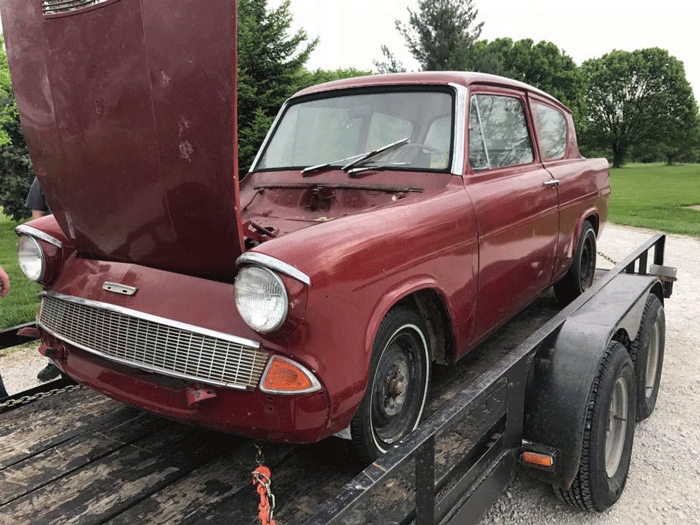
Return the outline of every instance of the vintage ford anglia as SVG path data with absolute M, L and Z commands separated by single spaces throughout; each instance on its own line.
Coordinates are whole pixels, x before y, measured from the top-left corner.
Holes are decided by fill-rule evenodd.
M 459 359 L 551 285 L 562 302 L 569 302 L 592 284 L 597 240 L 606 219 L 610 187 L 607 161 L 581 158 L 570 111 L 554 98 L 523 83 L 484 74 L 449 72 L 372 76 L 329 83 L 300 91 L 284 104 L 247 175 L 239 183 L 235 163 L 235 78 L 230 72 L 231 33 L 226 21 L 199 3 L 178 30 L 160 22 L 158 2 L 117 1 L 70 18 L 13 0 L 4 4 L 3 18 L 18 104 L 34 165 L 54 215 L 18 226 L 20 263 L 27 276 L 44 286 L 37 320 L 43 341 L 40 351 L 51 357 L 65 374 L 118 400 L 170 417 L 228 432 L 271 441 L 309 443 L 337 434 L 348 439 L 359 458 L 372 459 L 417 427 L 428 396 L 432 363 L 449 364 Z M 13 8 L 25 10 L 23 17 L 11 15 Z

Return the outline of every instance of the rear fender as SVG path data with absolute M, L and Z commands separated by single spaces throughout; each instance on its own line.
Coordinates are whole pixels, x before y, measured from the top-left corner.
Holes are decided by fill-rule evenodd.
M 526 393 L 523 437 L 528 442 L 556 449 L 556 459 L 554 467 L 549 470 L 532 470 L 533 474 L 541 480 L 567 490 L 578 472 L 587 406 L 600 363 L 610 341 L 623 330 L 633 339 L 638 332 L 648 292 L 657 293 L 659 282 L 655 277 L 624 274 L 620 274 L 567 319 L 551 345 L 543 345 L 537 352 L 530 373 Z

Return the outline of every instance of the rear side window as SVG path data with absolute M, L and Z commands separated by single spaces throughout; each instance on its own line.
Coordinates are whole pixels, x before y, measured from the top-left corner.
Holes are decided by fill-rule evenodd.
M 532 145 L 528 130 L 524 109 L 520 100 L 514 97 L 495 95 L 476 95 L 471 98 L 469 130 L 469 155 L 471 167 L 475 171 L 531 163 L 534 159 Z
M 543 157 L 549 160 L 554 160 L 563 158 L 566 154 L 567 142 L 567 125 L 564 115 L 560 112 L 548 106 L 537 103 L 533 103 L 534 114 L 535 118 L 535 125 Z

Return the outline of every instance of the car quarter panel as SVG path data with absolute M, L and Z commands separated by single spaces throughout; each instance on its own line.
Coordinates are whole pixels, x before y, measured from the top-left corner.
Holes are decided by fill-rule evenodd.
M 609 169 L 606 159 L 570 159 L 561 161 L 545 163 L 545 167 L 560 184 L 558 185 L 559 203 L 560 229 L 557 251 L 557 260 L 554 276 L 555 280 L 562 276 L 570 267 L 578 241 L 578 237 L 584 220 L 588 217 L 594 217 L 596 233 L 599 237 L 607 218 L 608 203 L 611 192 L 609 181 Z

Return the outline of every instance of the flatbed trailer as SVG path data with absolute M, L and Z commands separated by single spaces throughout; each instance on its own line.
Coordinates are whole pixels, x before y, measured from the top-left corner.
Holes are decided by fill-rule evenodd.
M 272 471 L 272 492 L 275 496 L 274 518 L 279 524 L 372 523 L 421 524 L 476 523 L 511 481 L 525 451 L 552 457 L 555 465 L 532 471 L 544 480 L 566 477 L 565 470 L 579 463 L 569 456 L 580 451 L 580 425 L 575 413 L 588 404 L 588 390 L 575 387 L 588 384 L 590 372 L 580 370 L 578 381 L 548 382 L 542 363 L 556 364 L 558 355 L 567 355 L 567 347 L 579 345 L 582 363 L 595 363 L 612 330 L 612 338 L 628 345 L 622 328 L 639 323 L 639 306 L 649 293 L 670 297 L 673 276 L 663 265 L 665 236 L 656 234 L 612 270 L 601 272 L 593 288 L 562 310 L 551 292 L 543 295 L 454 367 L 436 367 L 426 420 L 411 435 L 363 471 L 339 457 L 339 441 L 336 437 L 317 444 L 298 446 L 263 443 L 264 462 Z M 0 521 L 16 523 L 259 523 L 257 494 L 251 482 L 251 472 L 258 464 L 256 442 L 176 423 L 117 402 L 62 379 L 0 401 Z M 538 443 L 527 439 L 537 434 L 544 413 L 570 413 L 572 421 L 548 432 L 574 442 L 567 447 L 557 443 Z M 14 329 L 0 333 L 0 349 L 20 343 Z

